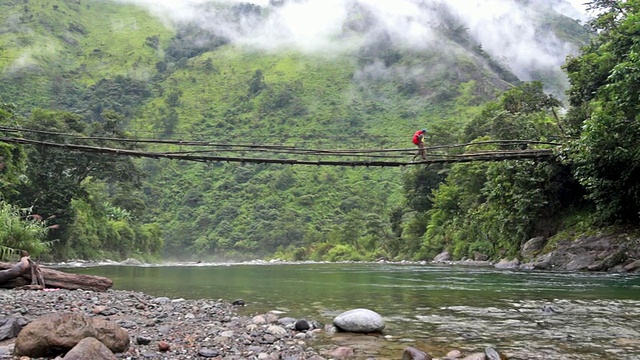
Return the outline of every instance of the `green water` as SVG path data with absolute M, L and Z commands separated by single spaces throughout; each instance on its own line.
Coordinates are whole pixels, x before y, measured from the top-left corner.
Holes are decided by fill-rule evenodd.
M 192 266 L 131 267 L 127 266 L 105 266 L 69 269 L 67 271 L 106 276 L 114 280 L 114 289 L 135 290 L 158 296 L 189 299 L 206 298 L 230 301 L 241 298 L 248 304 L 241 312 L 248 315 L 274 310 L 285 311 L 283 316 L 302 317 L 328 323 L 340 312 L 355 308 L 367 308 L 382 314 L 387 324 L 383 337 L 359 336 L 340 334 L 318 343 L 318 347 L 344 345 L 355 347 L 359 358 L 401 358 L 402 349 L 409 345 L 421 348 L 436 356 L 443 357 L 448 350 L 459 349 L 471 352 L 492 345 L 515 359 L 640 359 L 640 276 L 627 274 L 564 273 L 499 271 L 492 268 L 479 268 L 423 265 L 347 264 L 206 265 Z

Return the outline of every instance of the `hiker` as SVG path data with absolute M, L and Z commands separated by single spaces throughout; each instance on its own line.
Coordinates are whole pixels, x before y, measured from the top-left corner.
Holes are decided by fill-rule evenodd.
M 421 156 L 423 160 L 426 160 L 425 140 L 426 134 L 426 129 L 422 129 L 415 132 L 412 140 L 414 144 L 418 146 L 418 153 L 413 157 L 412 162 L 419 155 Z

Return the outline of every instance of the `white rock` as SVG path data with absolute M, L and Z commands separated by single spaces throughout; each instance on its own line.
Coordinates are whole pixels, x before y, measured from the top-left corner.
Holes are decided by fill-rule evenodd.
M 337 316 L 333 321 L 334 325 L 340 329 L 345 331 L 362 333 L 371 332 L 377 332 L 382 331 L 385 327 L 385 322 L 379 314 L 369 309 L 354 309 L 345 312 Z

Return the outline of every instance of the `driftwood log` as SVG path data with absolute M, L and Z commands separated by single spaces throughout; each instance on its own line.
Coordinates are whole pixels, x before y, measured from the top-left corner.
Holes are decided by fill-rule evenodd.
M 108 290 L 113 284 L 112 280 L 105 277 L 81 274 L 73 274 L 35 265 L 35 263 L 27 257 L 23 257 L 19 262 L 14 264 L 8 263 L 0 263 L 0 288 L 37 287 L 58 288 L 73 290 L 79 289 L 97 291 L 102 292 Z

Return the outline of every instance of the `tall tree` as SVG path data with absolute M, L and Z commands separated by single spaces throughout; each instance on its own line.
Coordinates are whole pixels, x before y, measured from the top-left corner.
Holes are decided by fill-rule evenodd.
M 14 145 L 7 143 L 0 142 L 0 201 L 15 193 L 15 188 L 22 178 L 25 164 L 25 156 L 21 146 Z M 0 126 L 6 126 L 11 127 L 16 125 L 17 117 L 14 112 L 15 104 L 0 104 Z M 0 136 L 6 135 L 0 128 Z
M 473 256 L 477 252 L 490 256 L 515 255 L 523 242 L 533 235 L 552 233 L 557 225 L 557 216 L 563 207 L 571 203 L 574 197 L 564 198 L 563 193 L 573 194 L 575 185 L 567 177 L 567 166 L 550 162 L 541 163 L 520 160 L 491 163 L 459 164 L 451 166 L 442 183 L 433 183 L 428 194 L 428 207 L 414 208 L 418 213 L 407 225 L 402 235 L 409 241 L 417 235 L 421 238 L 420 256 L 428 258 L 445 249 L 451 252 L 456 258 Z M 488 102 L 464 130 L 463 141 L 468 142 L 491 139 L 545 140 L 559 135 L 560 130 L 552 110 L 561 104 L 552 96 L 545 94 L 540 81 L 521 84 L 503 93 L 496 102 Z M 469 151 L 495 150 L 495 145 L 477 145 L 472 146 Z M 409 190 L 417 187 L 405 181 L 405 194 L 410 195 Z M 428 185 L 425 179 L 417 178 L 416 184 Z
M 640 0 L 621 1 L 598 0 L 589 3 L 599 16 L 591 23 L 598 35 L 582 52 L 580 56 L 569 59 L 565 65 L 571 84 L 569 100 L 572 107 L 567 116 L 568 123 L 577 140 L 573 142 L 571 152 L 577 180 L 587 189 L 589 198 L 594 201 L 600 219 L 607 222 L 616 221 L 637 223 L 640 218 L 640 144 L 637 139 L 640 135 L 640 41 Z
M 82 183 L 89 177 L 114 183 L 123 182 L 137 184 L 139 180 L 139 173 L 130 158 L 116 157 L 94 153 L 80 153 L 61 148 L 48 147 L 42 143 L 28 148 L 28 167 L 26 172 L 27 182 L 18 185 L 18 193 L 11 198 L 12 202 L 20 206 L 33 208 L 34 212 L 45 218 L 52 218 L 51 223 L 57 225 L 60 230 L 55 236 L 60 239 L 60 244 L 56 246 L 56 250 L 64 250 L 66 239 L 64 233 L 68 225 L 72 223 L 74 216 L 71 205 L 72 200 L 88 195 Z M 101 137 L 125 137 L 126 134 L 119 129 L 118 125 L 122 120 L 121 116 L 113 112 L 104 112 L 105 123 L 86 123 L 82 117 L 71 113 L 55 111 L 35 110 L 30 119 L 25 121 L 23 128 L 37 132 L 23 131 L 23 137 L 44 142 L 68 142 L 78 144 L 101 146 L 113 146 L 113 141 L 87 139 L 88 136 Z

